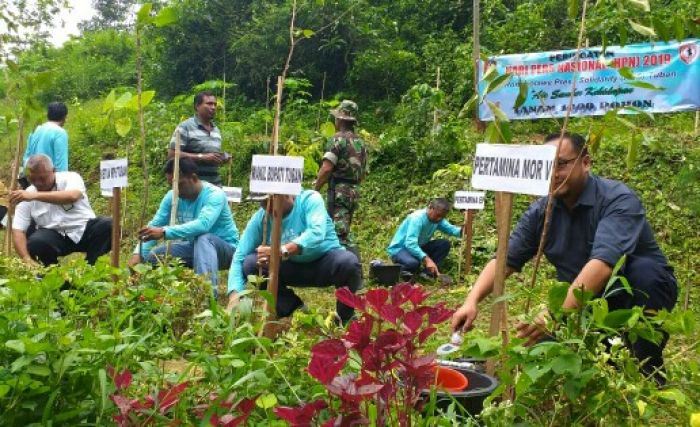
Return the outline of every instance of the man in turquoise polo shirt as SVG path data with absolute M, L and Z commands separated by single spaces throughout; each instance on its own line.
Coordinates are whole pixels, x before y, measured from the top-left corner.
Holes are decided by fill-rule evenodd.
M 137 248 L 129 263 L 135 265 L 144 259 L 151 263 L 156 263 L 164 257 L 167 248 L 165 244 L 156 247 L 156 241 L 162 239 L 175 241 L 170 244 L 170 254 L 182 260 L 188 267 L 193 268 L 196 274 L 208 276 L 211 282 L 214 295 L 217 296 L 218 270 L 228 268 L 238 243 L 239 233 L 227 202 L 226 195 L 222 189 L 199 179 L 196 164 L 188 159 L 180 159 L 179 194 L 177 208 L 177 225 L 169 225 L 172 202 L 172 190 L 165 195 L 155 216 L 146 227 L 139 231 L 139 237 L 142 242 L 140 254 Z M 165 170 L 169 183 L 172 183 L 174 164 L 172 159 L 167 162 Z
M 450 208 L 450 204 L 445 198 L 436 198 L 431 201 L 427 209 L 421 209 L 413 212 L 406 217 L 395 234 L 387 250 L 393 262 L 400 265 L 403 272 L 416 273 L 421 265 L 424 267 L 424 272 L 433 277 L 437 277 L 440 273 L 438 267 L 447 256 L 451 246 L 450 242 L 445 239 L 430 240 L 433 234 L 437 230 L 455 237 L 461 237 L 462 229 L 449 223 L 445 218 Z
M 27 142 L 27 147 L 24 153 L 23 162 L 25 165 L 30 157 L 37 154 L 43 154 L 50 158 L 54 166 L 56 172 L 63 172 L 68 171 L 68 135 L 64 128 L 65 123 L 68 111 L 66 105 L 61 102 L 53 102 L 48 105 L 47 112 L 47 117 L 48 121 L 37 127 L 29 136 Z
M 215 95 L 208 91 L 203 91 L 194 96 L 195 115 L 179 124 L 170 141 L 168 157 L 174 158 L 178 130 L 180 134 L 181 159 L 188 159 L 194 161 L 198 168 L 198 175 L 200 179 L 218 186 L 223 185 L 218 170 L 222 164 L 230 161 L 231 157 L 222 151 L 222 138 L 220 130 L 213 121 L 216 114 L 217 101 Z
M 317 191 L 305 190 L 297 196 L 284 196 L 282 206 L 283 215 L 282 226 L 278 296 L 276 309 L 278 317 L 290 316 L 297 308 L 303 307 L 303 302 L 288 286 L 302 286 L 320 287 L 333 286 L 337 288 L 348 287 L 353 293 L 362 287 L 361 267 L 357 257 L 351 252 L 344 249 L 339 242 L 334 225 L 326 210 L 322 196 Z M 263 223 L 265 216 L 265 209 L 261 207 L 249 221 L 244 231 L 229 272 L 228 290 L 229 294 L 229 309 L 238 303 L 238 293 L 244 289 L 247 275 L 257 275 L 259 266 L 266 273 L 271 253 L 270 238 L 272 227 L 272 215 L 268 215 L 267 234 L 266 239 L 263 243 Z M 344 325 L 353 317 L 353 309 L 338 301 L 335 308 Z

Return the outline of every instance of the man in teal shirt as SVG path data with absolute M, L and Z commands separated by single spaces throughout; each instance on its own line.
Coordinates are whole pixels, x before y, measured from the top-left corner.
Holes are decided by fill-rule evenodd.
M 239 233 L 231 214 L 226 195 L 221 188 L 198 179 L 196 163 L 188 159 L 180 159 L 179 194 L 177 208 L 177 225 L 169 225 L 172 202 L 172 190 L 165 195 L 156 214 L 147 227 L 139 231 L 139 237 L 142 242 L 140 254 L 138 248 L 128 264 L 133 265 L 144 259 L 151 263 L 156 263 L 164 257 L 167 248 L 165 244 L 155 247 L 155 241 L 162 239 L 177 241 L 170 244 L 170 252 L 172 256 L 179 258 L 198 275 L 208 275 L 211 282 L 214 295 L 217 296 L 218 270 L 228 268 L 238 243 Z M 169 184 L 173 179 L 174 159 L 167 162 L 165 170 Z
M 47 112 L 48 121 L 39 126 L 29 135 L 25 152 L 23 158 L 24 165 L 30 157 L 37 154 L 43 154 L 49 157 L 52 161 L 56 172 L 61 172 L 68 171 L 68 137 L 67 133 L 63 127 L 65 123 L 67 114 L 67 108 L 65 104 L 61 102 L 53 102 L 48 105 Z
M 460 237 L 462 232 L 460 228 L 449 223 L 445 218 L 450 208 L 449 202 L 442 198 L 432 199 L 427 209 L 421 209 L 413 212 L 406 217 L 395 234 L 387 250 L 393 262 L 401 266 L 402 272 L 416 273 L 422 264 L 426 273 L 433 277 L 437 277 L 439 273 L 438 265 L 447 257 L 451 246 L 450 242 L 445 239 L 430 240 L 434 232 L 438 230 L 455 237 Z
M 297 196 L 284 196 L 282 206 L 283 213 L 280 256 L 282 261 L 280 265 L 277 306 L 277 317 L 285 317 L 290 315 L 298 308 L 303 307 L 303 302 L 288 286 L 305 286 L 320 287 L 333 286 L 337 288 L 348 287 L 353 293 L 362 287 L 361 267 L 356 255 L 342 247 L 336 234 L 334 225 L 326 210 L 322 196 L 317 191 L 305 190 Z M 259 266 L 266 272 L 271 254 L 270 240 L 272 215 L 268 215 L 267 236 L 263 244 L 263 223 L 265 216 L 265 209 L 261 207 L 249 221 L 244 231 L 229 272 L 228 290 L 229 294 L 229 309 L 238 303 L 238 293 L 244 289 L 247 275 L 257 275 Z M 347 323 L 353 316 L 353 309 L 337 301 L 336 307 L 337 313 L 343 323 Z

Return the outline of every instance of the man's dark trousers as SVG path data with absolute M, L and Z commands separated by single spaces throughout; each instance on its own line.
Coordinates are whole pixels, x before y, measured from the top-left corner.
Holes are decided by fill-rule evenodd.
M 664 309 L 671 311 L 675 305 L 678 293 L 677 283 L 671 267 L 665 267 L 648 258 L 629 255 L 624 265 L 617 274 L 627 279 L 633 292 L 632 296 L 625 290 L 620 283 L 613 285 L 613 292 L 608 292 L 607 300 L 609 310 L 628 309 L 637 306 L 653 311 Z M 658 344 L 639 338 L 634 343 L 628 342 L 627 344 L 632 354 L 641 361 L 645 361 L 641 368 L 642 373 L 649 375 L 663 368 L 663 358 L 662 353 L 668 339 L 668 334 L 662 331 L 663 337 L 662 341 Z M 658 382 L 660 375 L 654 375 Z
M 362 287 L 361 266 L 356 256 L 350 251 L 339 249 L 328 252 L 314 262 L 300 263 L 289 260 L 281 262 L 279 276 L 277 307 L 277 317 L 289 317 L 295 310 L 303 305 L 303 301 L 287 286 L 310 287 L 320 287 L 333 286 L 337 288 L 348 287 L 353 294 Z M 245 257 L 243 269 L 245 276 L 258 274 L 257 257 L 255 252 Z M 354 310 L 337 300 L 336 305 L 337 312 L 344 325 L 353 317 Z
M 422 246 L 421 248 L 435 263 L 439 266 L 449 253 L 451 245 L 449 241 L 445 239 L 435 239 L 437 240 L 432 240 Z M 410 272 L 411 273 L 416 273 L 421 265 L 421 261 L 412 255 L 407 249 L 403 248 L 396 255 L 392 257 L 392 261 L 397 264 L 401 265 L 401 270 Z
M 88 220 L 82 239 L 77 243 L 73 242 L 70 238 L 50 229 L 39 228 L 30 235 L 27 242 L 27 247 L 30 255 L 33 259 L 37 259 L 44 265 L 57 264 L 59 256 L 64 256 L 74 252 L 86 252 L 86 261 L 93 266 L 98 257 L 109 252 L 111 248 L 111 235 L 112 219 L 107 217 L 98 217 Z

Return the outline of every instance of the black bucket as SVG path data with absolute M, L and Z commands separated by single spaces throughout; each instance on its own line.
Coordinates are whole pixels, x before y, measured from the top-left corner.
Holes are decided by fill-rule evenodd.
M 469 415 L 474 416 L 480 414 L 483 408 L 483 402 L 497 387 L 499 383 L 497 379 L 477 370 L 453 367 L 453 368 L 465 375 L 468 380 L 468 386 L 466 390 L 459 392 L 448 392 L 436 390 L 436 408 L 447 410 L 448 406 L 452 403 L 453 399 L 463 406 L 465 410 Z M 424 401 L 426 405 L 430 397 L 430 390 L 425 390 L 420 394 Z
M 399 282 L 401 265 L 371 265 L 369 271 L 369 278 L 375 282 L 380 285 L 387 286 L 392 286 Z

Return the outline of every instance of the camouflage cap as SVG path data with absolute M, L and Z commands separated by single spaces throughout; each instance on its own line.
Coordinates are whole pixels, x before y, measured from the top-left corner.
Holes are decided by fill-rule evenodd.
M 358 106 L 354 101 L 348 100 L 343 100 L 336 109 L 330 111 L 330 114 L 339 119 L 348 121 L 352 121 L 357 122 L 356 116 L 358 111 Z

